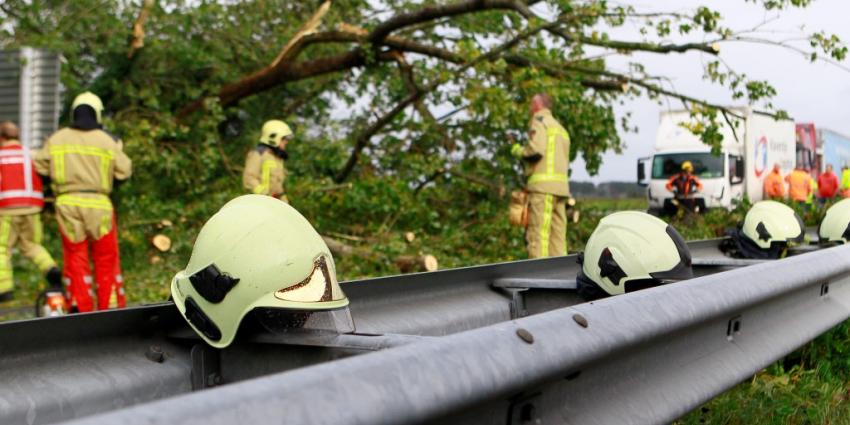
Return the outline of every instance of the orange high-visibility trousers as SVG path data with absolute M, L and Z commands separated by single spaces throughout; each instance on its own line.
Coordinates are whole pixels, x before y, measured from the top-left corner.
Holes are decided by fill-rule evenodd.
M 90 242 L 87 238 L 75 243 L 60 229 L 63 246 L 63 257 L 64 261 L 63 274 L 70 307 L 79 312 L 86 312 L 94 310 L 92 283 L 96 283 L 97 295 L 97 310 L 126 307 L 126 301 L 121 272 L 116 223 L 113 214 L 112 221 L 112 229 L 99 239 Z M 94 263 L 95 278 L 93 280 L 89 261 L 89 248 L 90 244 Z

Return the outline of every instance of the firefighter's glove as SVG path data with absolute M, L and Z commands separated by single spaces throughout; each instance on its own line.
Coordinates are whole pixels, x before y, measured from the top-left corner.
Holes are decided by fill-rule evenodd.
M 524 149 L 523 146 L 517 143 L 514 143 L 511 148 L 511 155 L 518 158 L 522 157 Z

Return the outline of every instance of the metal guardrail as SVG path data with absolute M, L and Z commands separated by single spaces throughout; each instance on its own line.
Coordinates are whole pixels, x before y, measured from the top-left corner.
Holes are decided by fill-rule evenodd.
M 850 316 L 850 245 L 730 271 L 590 303 L 576 305 L 437 338 L 425 338 L 380 351 L 311 366 L 90 417 L 72 423 L 79 424 L 216 424 L 269 422 L 333 424 L 486 423 L 531 424 L 535 423 L 628 424 L 666 423 L 682 415 L 744 379 Z

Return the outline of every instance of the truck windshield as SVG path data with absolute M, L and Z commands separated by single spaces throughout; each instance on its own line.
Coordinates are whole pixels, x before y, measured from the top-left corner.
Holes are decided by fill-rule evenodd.
M 714 155 L 710 153 L 679 153 L 675 154 L 658 154 L 654 156 L 652 168 L 652 179 L 666 179 L 681 171 L 681 166 L 684 161 L 690 161 L 694 168 L 694 174 L 701 178 L 719 178 L 724 176 L 724 161 L 722 155 Z

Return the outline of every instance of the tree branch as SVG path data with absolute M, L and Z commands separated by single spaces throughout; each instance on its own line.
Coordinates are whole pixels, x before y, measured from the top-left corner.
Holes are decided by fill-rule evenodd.
M 129 49 L 127 55 L 127 59 L 132 59 L 134 56 L 137 50 L 141 49 L 144 45 L 144 39 L 145 35 L 144 30 L 144 25 L 154 4 L 154 0 L 144 0 L 137 17 L 133 25 L 133 32 L 131 40 L 129 44 Z
M 288 42 L 287 59 L 294 60 L 310 44 L 322 42 L 345 41 L 366 41 L 374 45 L 385 45 L 396 49 L 424 54 L 453 62 L 459 59 L 453 54 L 445 55 L 447 51 L 422 44 L 414 41 L 391 37 L 390 33 L 402 27 L 445 17 L 449 17 L 479 11 L 497 9 L 517 10 L 526 6 L 518 0 L 462 0 L 451 4 L 425 7 L 416 11 L 399 14 L 380 24 L 368 35 L 351 33 L 346 31 L 331 31 L 313 34 L 304 33 L 294 41 Z M 223 106 L 229 106 L 241 99 L 266 90 L 279 84 L 366 65 L 366 53 L 359 47 L 347 52 L 312 60 L 295 63 L 285 60 L 275 60 L 269 65 L 235 82 L 224 85 L 218 93 L 219 102 Z M 181 121 L 189 115 L 203 107 L 204 99 L 198 99 L 183 107 L 176 115 L 177 122 Z M 301 27 L 309 27 L 313 18 Z
M 700 51 L 714 55 L 720 54 L 720 47 L 718 43 L 696 43 L 674 44 L 661 44 L 645 42 L 634 42 L 611 40 L 603 40 L 584 36 L 580 36 L 576 40 L 584 44 L 624 51 L 640 51 L 663 54 L 672 53 L 682 53 L 694 50 Z
M 649 82 L 644 79 L 638 79 L 622 74 L 616 73 L 611 71 L 587 68 L 571 64 L 550 64 L 540 61 L 530 61 L 535 67 L 548 70 L 545 72 L 560 73 L 568 70 L 588 74 L 600 75 L 612 78 L 618 81 L 636 85 L 645 89 L 650 92 L 678 99 L 684 102 L 696 104 L 706 107 L 722 111 L 737 118 L 744 118 L 741 114 L 725 106 L 708 102 L 704 100 L 666 89 L 653 83 Z M 774 117 L 776 115 L 766 114 Z
M 442 136 L 441 144 L 448 153 L 454 151 L 454 143 L 445 127 L 440 124 L 422 100 L 420 99 L 414 103 L 414 107 L 424 121 L 435 127 L 437 131 Z M 422 90 L 416 82 L 411 65 L 407 63 L 403 55 L 399 54 L 397 59 L 400 75 L 409 93 L 413 94 Z
M 380 44 L 388 35 L 394 31 L 411 25 L 418 24 L 442 18 L 456 16 L 478 11 L 499 9 L 516 10 L 527 6 L 517 0 L 464 0 L 449 4 L 428 6 L 412 12 L 398 14 L 376 26 L 369 35 L 368 41 L 374 44 Z
M 370 126 L 356 138 L 355 145 L 349 158 L 335 178 L 335 182 L 341 183 L 350 175 L 357 163 L 361 152 L 368 143 L 369 139 L 391 121 L 406 108 L 443 84 L 451 78 L 461 74 L 467 70 L 480 63 L 497 59 L 517 44 L 545 30 L 561 25 L 565 19 L 561 16 L 558 20 L 527 30 L 472 60 L 467 62 L 450 74 L 436 80 L 415 93 L 408 96 Z

